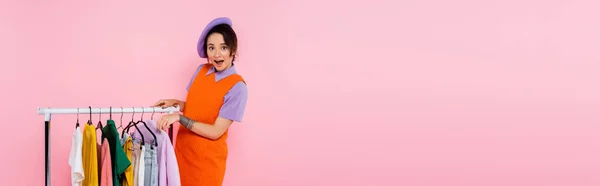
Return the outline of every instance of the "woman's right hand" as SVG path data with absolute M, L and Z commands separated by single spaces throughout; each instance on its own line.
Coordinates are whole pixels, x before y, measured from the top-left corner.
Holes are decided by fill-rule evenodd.
M 179 100 L 173 99 L 162 99 L 160 100 L 151 107 L 160 107 L 164 108 L 174 106 L 180 106 L 180 109 L 182 109 L 184 105 L 184 102 Z

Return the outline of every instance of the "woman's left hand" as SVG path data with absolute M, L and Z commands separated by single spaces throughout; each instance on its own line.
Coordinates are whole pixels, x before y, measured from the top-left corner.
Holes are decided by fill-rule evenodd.
M 163 116 L 157 123 L 157 129 L 160 131 L 166 131 L 169 127 L 172 124 L 179 121 L 180 117 L 180 114 L 178 113 L 174 113 L 172 114 L 168 114 Z

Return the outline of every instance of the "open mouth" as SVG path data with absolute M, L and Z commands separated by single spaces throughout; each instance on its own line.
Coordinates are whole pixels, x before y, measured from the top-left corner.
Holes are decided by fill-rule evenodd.
M 215 64 L 220 65 L 225 61 L 223 60 L 214 60 Z

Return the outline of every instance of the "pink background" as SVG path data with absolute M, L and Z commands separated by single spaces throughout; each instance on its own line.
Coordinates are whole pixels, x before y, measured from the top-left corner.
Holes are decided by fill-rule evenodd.
M 600 72 L 600 2 L 591 0 L 561 1 L 524 0 L 494 1 L 461 0 L 353 1 L 304 0 L 300 1 L 173 1 L 168 3 L 161 1 L 10 1 L 0 1 L 0 76 L 2 88 L 0 174 L 1 185 L 42 185 L 44 181 L 44 165 L 43 116 L 37 114 L 37 107 L 92 107 L 148 106 L 161 98 L 184 98 L 186 85 L 197 65 L 203 62 L 195 53 L 197 38 L 207 22 L 218 16 L 231 16 L 240 39 L 239 71 L 248 82 L 250 97 L 244 122 L 231 126 L 230 157 L 225 185 L 234 186 L 295 186 L 316 185 L 429 186 L 450 185 L 473 186 L 585 186 L 600 185 Z M 51 131 L 52 185 L 69 185 L 68 153 L 76 115 L 54 115 Z M 131 115 L 124 115 L 125 123 L 131 119 Z M 119 124 L 119 114 L 113 116 Z

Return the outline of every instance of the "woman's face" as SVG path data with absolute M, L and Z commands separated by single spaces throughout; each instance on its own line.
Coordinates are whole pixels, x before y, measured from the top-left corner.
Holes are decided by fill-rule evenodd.
M 214 33 L 209 35 L 207 39 L 207 43 L 206 50 L 208 61 L 211 64 L 215 67 L 217 71 L 221 71 L 228 68 L 232 65 L 233 58 L 235 54 L 231 55 L 231 52 L 229 48 L 225 43 L 223 36 L 219 33 Z

